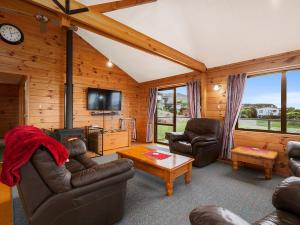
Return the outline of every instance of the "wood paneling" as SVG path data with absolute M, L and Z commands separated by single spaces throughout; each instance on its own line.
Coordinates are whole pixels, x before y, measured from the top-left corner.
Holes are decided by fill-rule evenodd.
M 245 73 L 252 74 L 263 73 L 276 70 L 300 67 L 300 51 L 294 51 L 292 52 L 256 59 L 224 66 L 208 69 L 207 74 L 206 100 L 207 106 L 206 116 L 209 117 L 223 120 L 226 108 L 226 96 L 227 79 L 229 75 L 239 73 Z M 277 174 L 288 175 L 288 168 L 287 164 L 288 162 L 286 154 L 286 147 L 287 141 L 292 140 L 300 141 L 300 135 L 278 134 L 263 132 L 244 131 L 236 130 L 234 136 L 235 142 L 235 146 L 246 146 L 263 148 L 279 152 L 278 158 L 275 163 L 275 171 Z M 213 91 L 213 86 L 216 84 L 222 84 L 222 89 L 217 92 Z
M 139 86 L 138 110 L 137 119 L 137 124 L 138 142 L 144 143 L 146 139 L 146 135 L 147 113 L 147 109 L 149 89 L 153 87 L 157 87 L 161 88 L 178 86 L 183 85 L 192 80 L 201 80 L 201 87 L 202 115 L 205 116 L 206 102 L 206 97 L 205 99 L 206 93 L 205 94 L 206 86 L 206 73 L 192 72 L 186 74 L 178 75 L 165 78 L 142 83 Z
M 0 82 L 0 134 L 0 138 L 4 137 L 5 133 L 12 128 L 18 125 L 19 119 L 19 85 L 7 84 L 2 84 Z
M 210 69 L 205 73 L 194 72 L 139 84 L 115 65 L 112 69 L 106 67 L 107 59 L 75 34 L 74 44 L 74 127 L 80 127 L 97 124 L 108 129 L 117 127 L 119 116 L 109 116 L 103 117 L 92 116 L 86 109 L 86 87 L 95 87 L 121 90 L 123 94 L 123 109 L 120 115 L 126 117 L 137 117 L 138 142 L 145 142 L 145 137 L 147 114 L 147 98 L 150 87 L 164 87 L 180 85 L 195 79 L 201 80 L 202 86 L 202 116 L 223 119 L 226 105 L 226 81 L 229 74 L 246 72 L 250 74 L 291 67 L 298 67 L 300 63 L 300 51 L 296 51 L 234 64 Z M 0 42 L 0 73 L 24 75 L 28 77 L 29 85 L 29 123 L 42 128 L 63 128 L 64 102 L 65 62 L 65 31 L 53 21 L 47 24 L 47 32 L 41 33 L 39 29 L 39 24 L 33 17 L 20 14 L 11 14 L 0 12 L 0 23 L 8 22 L 15 24 L 21 28 L 25 35 L 25 43 L 15 46 Z M 263 147 L 279 152 L 279 158 L 275 164 L 276 172 L 283 174 L 287 174 L 287 159 L 285 155 L 286 144 L 287 140 L 300 140 L 300 136 L 296 135 L 276 134 L 235 131 L 235 145 L 247 145 L 255 147 Z M 212 90 L 213 84 L 221 84 L 223 89 L 218 92 Z
M 113 11 L 126 8 L 137 6 L 144 4 L 153 3 L 151 2 L 155 2 L 158 0 L 118 0 L 120 1 L 116 1 L 104 3 L 96 5 L 89 6 L 89 9 L 102 13 L 110 12 Z
M 16 25 L 21 28 L 25 36 L 25 41 L 20 45 L 9 45 L 1 41 L 0 44 L 0 71 L 9 74 L 16 74 L 28 76 L 29 88 L 29 114 L 28 123 L 41 128 L 63 128 L 64 124 L 64 94 L 65 72 L 65 31 L 60 27 L 51 22 L 47 24 L 47 32 L 41 33 L 39 29 L 39 24 L 33 17 L 22 15 L 16 15 L 2 12 L 0 15 L 0 23 L 8 22 Z M 119 118 L 122 116 L 126 117 L 135 116 L 136 112 L 135 102 L 137 98 L 137 82 L 116 66 L 107 69 L 106 65 L 107 59 L 78 36 L 74 34 L 74 127 L 83 127 L 89 125 L 104 125 L 105 129 L 118 128 L 119 124 Z M 86 94 L 87 87 L 121 90 L 123 92 L 122 101 L 122 110 L 119 116 L 101 116 L 91 116 L 89 111 L 86 110 L 87 100 Z
M 33 13 L 34 15 L 40 13 L 40 10 L 46 9 L 50 12 L 65 18 L 60 22 L 64 25 L 71 24 L 120 42 L 143 51 L 159 56 L 197 71 L 206 71 L 206 66 L 202 63 L 162 43 L 111 18 L 103 14 L 90 10 L 86 12 L 66 16 L 64 12 L 52 1 L 46 0 L 16 0 L 12 1 L 8 0 L 2 0 L 2 3 L 5 7 L 12 8 Z M 77 1 L 71 0 L 71 9 L 76 9 L 82 8 L 86 7 Z

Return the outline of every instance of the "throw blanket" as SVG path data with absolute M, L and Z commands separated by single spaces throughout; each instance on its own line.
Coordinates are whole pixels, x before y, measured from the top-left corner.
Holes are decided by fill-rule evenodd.
M 5 136 L 5 148 L 3 158 L 3 163 L 2 172 L 0 177 L 0 181 L 5 184 L 9 186 L 13 186 L 20 181 L 20 168 L 26 164 L 30 159 L 35 152 L 43 145 L 51 154 L 56 162 L 57 165 L 60 166 L 68 159 L 69 154 L 67 149 L 60 143 L 46 134 L 38 128 L 31 126 L 19 126 L 9 131 Z

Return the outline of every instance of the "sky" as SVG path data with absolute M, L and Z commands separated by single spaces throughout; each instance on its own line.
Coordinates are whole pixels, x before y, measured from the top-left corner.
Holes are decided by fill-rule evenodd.
M 248 78 L 247 81 L 243 101 L 244 104 L 248 103 L 249 104 L 256 104 L 260 103 L 271 104 L 275 104 L 279 109 L 281 106 L 281 73 L 273 73 L 273 74 Z M 287 71 L 287 107 L 294 107 L 300 109 L 300 70 Z
M 187 95 L 187 87 L 185 86 L 181 87 L 177 87 L 176 90 L 177 93 L 183 94 Z M 159 91 L 162 92 L 166 94 L 171 93 L 173 93 L 173 89 L 169 90 L 165 90 L 163 91 Z

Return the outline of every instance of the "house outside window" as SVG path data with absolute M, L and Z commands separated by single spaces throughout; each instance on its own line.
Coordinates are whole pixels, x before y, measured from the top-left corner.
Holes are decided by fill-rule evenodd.
M 288 70 L 274 73 L 252 76 L 250 76 L 247 80 L 244 96 L 242 102 L 242 106 L 236 128 L 244 130 L 263 131 L 283 133 L 287 133 L 300 134 L 300 70 Z

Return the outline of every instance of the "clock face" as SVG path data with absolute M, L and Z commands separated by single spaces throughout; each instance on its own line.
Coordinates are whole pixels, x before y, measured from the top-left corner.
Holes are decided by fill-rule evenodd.
M 22 41 L 23 43 L 24 38 L 23 34 L 20 29 L 19 30 L 16 26 L 9 24 L 1 24 L 0 27 L 0 35 L 1 39 L 7 43 L 12 44 L 20 44 Z

